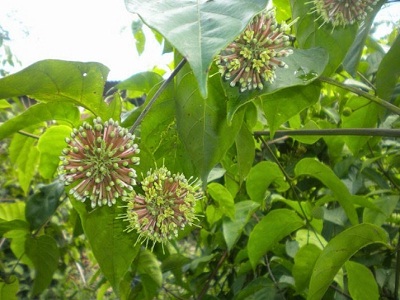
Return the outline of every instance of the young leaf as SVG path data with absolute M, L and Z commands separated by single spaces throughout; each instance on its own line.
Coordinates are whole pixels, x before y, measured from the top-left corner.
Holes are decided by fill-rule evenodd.
M 65 138 L 69 136 L 72 130 L 70 127 L 63 125 L 56 126 L 49 127 L 40 137 L 37 146 L 40 153 L 39 173 L 43 178 L 48 179 L 52 179 L 57 168 L 59 164 L 59 156 L 61 155 L 61 151 L 68 145 L 65 142 Z
M 334 173 L 331 169 L 314 159 L 310 158 L 305 158 L 298 162 L 295 168 L 295 173 L 297 177 L 303 175 L 311 176 L 319 180 L 330 189 L 336 196 L 337 200 L 345 211 L 347 216 L 352 224 L 358 224 L 358 218 L 353 202 L 352 204 L 351 195 L 347 188 Z
M 145 24 L 161 33 L 188 61 L 194 73 L 199 85 L 201 95 L 206 98 L 207 92 L 207 77 L 209 67 L 215 55 L 224 47 L 241 33 L 252 17 L 266 7 L 268 1 L 264 0 L 251 0 L 247 1 L 235 0 L 204 1 L 190 0 L 184 2 L 172 0 L 155 1 L 127 0 L 125 2 L 129 11 L 139 14 Z
M 260 206 L 258 203 L 248 200 L 242 201 L 235 204 L 235 215 L 234 219 L 223 219 L 223 232 L 226 243 L 229 251 L 231 250 L 239 238 L 242 233 L 243 229 L 256 209 Z
M 223 186 L 221 184 L 215 183 L 210 183 L 207 187 L 207 191 L 215 202 L 217 203 L 218 211 L 224 216 L 229 217 L 232 221 L 235 217 L 235 209 L 234 200 L 232 196 L 228 190 Z
M 248 175 L 246 182 L 246 190 L 251 199 L 256 202 L 261 204 L 264 200 L 269 187 L 272 183 L 276 184 L 278 191 L 286 191 L 289 187 L 288 183 L 285 181 L 285 177 L 277 164 L 269 161 L 263 161 L 254 166 L 253 166 Z
M 354 300 L 372 300 L 379 299 L 380 296 L 377 283 L 371 271 L 364 265 L 352 261 L 348 261 L 344 264 L 346 269 L 348 278 L 348 288 L 350 294 Z
M 277 209 L 271 211 L 264 217 L 261 220 L 254 228 L 250 234 L 249 240 L 247 246 L 249 259 L 253 268 L 255 268 L 260 258 L 269 251 L 282 239 L 287 236 L 292 232 L 304 226 L 304 222 L 294 211 L 287 209 Z
M 26 239 L 25 246 L 26 255 L 31 259 L 34 265 L 35 269 L 35 276 L 34 283 L 32 289 L 32 295 L 35 296 L 41 293 L 50 283 L 52 279 L 53 275 L 55 271 L 58 267 L 59 258 L 60 254 L 57 245 L 56 241 L 51 237 L 47 235 L 43 235 L 38 237 L 30 237 Z
M 125 233 L 126 224 L 120 219 L 115 218 L 124 211 L 116 205 L 111 207 L 102 207 L 87 213 L 84 203 L 71 199 L 73 206 L 78 212 L 81 218 L 82 226 L 91 246 L 94 255 L 104 275 L 110 282 L 116 294 L 119 295 L 119 284 L 128 270 L 132 262 L 138 253 L 140 248 L 140 244 L 135 245 L 138 236 L 135 232 Z
M 387 233 L 381 228 L 371 224 L 360 224 L 349 228 L 335 236 L 326 246 L 323 250 L 316 262 L 313 273 L 311 277 L 309 289 L 308 300 L 313 300 L 322 299 L 325 293 L 336 274 L 346 261 L 353 255 L 362 248 L 373 243 L 380 243 L 386 245 L 387 241 Z
M 50 218 L 57 208 L 58 206 L 61 195 L 64 193 L 64 184 L 58 181 L 56 181 L 51 184 L 42 186 L 38 192 L 30 196 L 26 204 L 26 208 L 25 212 L 27 221 L 30 223 L 31 231 L 39 228 Z
M 109 71 L 107 67 L 99 63 L 92 62 L 84 63 L 49 59 L 37 62 L 19 72 L 0 79 L 0 98 L 8 98 L 18 96 L 28 95 L 41 102 L 70 102 L 84 107 L 91 111 L 96 115 L 106 119 L 110 118 L 107 104 L 103 100 L 103 87 Z
M 52 120 L 58 120 L 67 122 L 72 125 L 76 125 L 79 120 L 79 110 L 73 105 L 69 103 L 63 102 L 56 102 L 52 103 L 41 103 L 30 106 L 27 110 L 15 117 L 8 120 L 0 125 L 0 140 L 20 130 L 39 123 Z

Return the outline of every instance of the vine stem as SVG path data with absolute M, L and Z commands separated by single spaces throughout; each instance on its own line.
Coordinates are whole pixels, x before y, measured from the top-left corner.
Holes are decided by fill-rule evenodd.
M 151 108 L 154 103 L 165 89 L 167 86 L 174 78 L 177 74 L 182 68 L 186 62 L 186 58 L 183 58 L 172 72 L 170 75 L 163 83 L 154 95 L 140 114 L 130 129 L 130 133 L 133 133 L 134 131 L 139 125 L 148 112 Z
M 318 79 L 321 81 L 350 91 L 371 101 L 376 103 L 377 104 L 386 108 L 392 112 L 398 115 L 400 115 L 400 108 L 376 96 L 370 94 L 361 90 L 347 85 L 327 77 L 322 76 Z
M 348 136 L 350 135 L 355 136 L 371 136 L 394 137 L 400 137 L 400 129 L 371 128 L 330 128 L 328 129 L 305 129 L 283 130 L 279 130 L 275 131 L 274 136 L 276 138 L 287 136 L 297 136 L 301 135 L 310 136 L 341 136 L 339 135 Z M 270 135 L 270 131 L 255 131 L 253 135 L 258 136 Z

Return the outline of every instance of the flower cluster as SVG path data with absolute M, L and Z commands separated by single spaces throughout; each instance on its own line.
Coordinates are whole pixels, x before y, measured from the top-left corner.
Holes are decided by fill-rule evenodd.
M 94 120 L 93 126 L 86 122 L 80 127 L 72 131 L 70 138 L 66 138 L 67 148 L 63 149 L 61 158 L 61 165 L 59 168 L 59 174 L 66 185 L 71 185 L 72 187 L 69 192 L 78 200 L 83 201 L 90 199 L 92 207 L 106 205 L 110 206 L 116 203 L 116 199 L 127 194 L 134 189 L 132 186 L 136 184 L 136 173 L 132 166 L 139 163 L 139 158 L 136 156 L 139 152 L 138 146 L 134 142 L 135 136 L 129 133 L 127 129 L 123 128 L 116 122 L 112 120 L 102 122 L 100 118 Z
M 367 12 L 372 11 L 373 7 L 378 1 L 376 0 L 313 0 L 315 6 L 314 11 L 323 19 L 324 23 L 330 23 L 334 26 L 342 26 L 351 25 L 357 22 L 364 20 L 367 15 Z
M 216 62 L 224 79 L 229 81 L 232 87 L 238 85 L 241 92 L 248 90 L 259 89 L 263 89 L 265 83 L 272 83 L 276 77 L 275 72 L 276 66 L 287 68 L 286 64 L 278 58 L 289 56 L 294 51 L 285 48 L 291 44 L 291 36 L 287 34 L 292 24 L 278 24 L 275 18 L 275 9 L 271 10 L 267 10 L 254 17 L 242 34 L 231 43 L 217 56 Z
M 125 198 L 127 211 L 118 217 L 129 223 L 125 231 L 130 232 L 134 230 L 139 234 L 137 242 L 141 243 L 146 242 L 146 247 L 149 241 L 153 241 L 153 247 L 156 242 L 164 244 L 169 240 L 177 237 L 178 231 L 188 225 L 193 225 L 193 221 L 197 220 L 194 210 L 196 200 L 203 196 L 199 185 L 195 182 L 190 183 L 182 174 L 172 174 L 164 166 L 153 171 L 149 171 L 141 183 L 143 194 L 139 194 L 134 192 L 130 196 Z

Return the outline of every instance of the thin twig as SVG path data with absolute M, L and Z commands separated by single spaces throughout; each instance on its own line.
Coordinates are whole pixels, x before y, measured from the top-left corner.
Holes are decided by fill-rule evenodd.
M 199 300 L 203 298 L 207 292 L 209 288 L 210 284 L 212 280 L 216 275 L 219 269 L 226 258 L 228 254 L 228 251 L 225 251 L 218 262 L 215 268 L 208 278 L 208 279 L 203 288 L 199 294 L 200 295 L 196 298 Z
M 184 65 L 186 63 L 186 59 L 184 58 L 183 58 L 176 67 L 171 74 L 163 83 L 146 106 L 138 117 L 135 122 L 130 129 L 130 133 L 133 133 L 134 131 L 139 125 L 148 112 L 151 108 L 154 103 L 165 89 L 169 83 L 173 80 L 176 75 Z
M 337 81 L 328 77 L 321 76 L 319 79 L 321 81 L 345 89 L 365 98 L 377 104 L 386 108 L 396 114 L 400 115 L 400 108 L 376 96 L 370 94 L 361 90 Z
M 400 129 L 371 128 L 331 128 L 327 129 L 305 129 L 283 130 L 279 130 L 275 131 L 274 136 L 276 138 L 287 136 L 297 136 L 301 135 L 308 136 L 370 136 L 393 137 L 400 137 Z M 256 136 L 270 136 L 270 131 L 266 131 L 255 131 L 254 134 Z

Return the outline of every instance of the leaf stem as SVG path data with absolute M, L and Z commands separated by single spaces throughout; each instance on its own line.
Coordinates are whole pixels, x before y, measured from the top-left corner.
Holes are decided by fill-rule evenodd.
M 349 136 L 347 135 L 356 136 L 370 136 L 393 137 L 400 137 L 400 129 L 371 128 L 330 128 L 328 129 L 305 129 L 283 130 L 279 130 L 275 131 L 274 136 L 276 138 L 287 136 L 297 136 L 301 135 L 310 136 Z M 253 135 L 258 136 L 270 135 L 270 131 L 255 131 Z
M 327 77 L 322 76 L 318 79 L 321 81 L 345 89 L 365 98 L 377 104 L 386 108 L 392 112 L 396 114 L 400 115 L 400 108 L 392 104 L 391 103 L 371 94 L 368 93 L 361 90 L 347 85 Z
M 167 86 L 173 79 L 184 65 L 186 62 L 186 60 L 187 59 L 183 58 L 176 67 L 170 75 L 163 83 L 143 110 L 138 117 L 135 122 L 130 129 L 130 133 L 133 133 L 136 128 L 137 128 L 143 119 L 151 108 L 154 103 L 165 89 Z
M 25 131 L 19 130 L 18 133 L 22 135 L 36 139 L 39 139 L 40 137 L 41 136 L 35 135 Z

